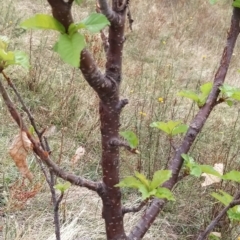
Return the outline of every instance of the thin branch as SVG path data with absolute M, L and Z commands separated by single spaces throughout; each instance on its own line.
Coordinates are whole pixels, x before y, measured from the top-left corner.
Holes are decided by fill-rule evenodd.
M 110 8 L 108 3 L 107 0 L 97 0 L 97 5 L 103 15 L 104 14 L 106 16 L 110 23 L 114 23 L 118 21 L 119 17 L 118 18 L 118 14 L 117 14 Z
M 133 212 L 134 213 L 138 212 L 147 204 L 148 200 L 147 198 L 146 200 L 142 201 L 138 206 L 128 207 L 123 207 L 122 209 L 122 213 L 123 215 L 127 213 Z
M 119 139 L 113 139 L 109 141 L 109 144 L 112 146 L 124 147 L 125 149 L 132 153 L 136 154 L 140 153 L 136 150 L 138 149 L 132 148 L 131 148 L 129 144 L 126 142 Z
M 188 152 L 194 141 L 201 130 L 214 107 L 220 92 L 219 88 L 224 82 L 230 62 L 234 47 L 239 34 L 240 28 L 239 24 L 240 22 L 240 9 L 235 9 L 234 7 L 231 22 L 230 29 L 228 33 L 226 46 L 224 49 L 221 60 L 220 65 L 214 79 L 214 85 L 212 90 L 208 97 L 206 103 L 199 111 L 195 117 L 192 121 L 188 130 L 184 138 L 180 147 L 176 150 L 175 154 L 170 163 L 169 168 L 172 172 L 172 177 L 162 186 L 171 190 L 176 183 L 177 183 L 179 174 L 183 164 L 183 160 L 181 155 Z M 129 239 L 135 239 L 137 240 L 142 238 L 159 213 L 163 207 L 166 202 L 158 199 L 154 199 L 152 203 L 137 224 L 132 230 L 129 235 Z
M 203 240 L 207 238 L 207 237 L 218 223 L 221 219 L 226 214 L 229 209 L 234 207 L 235 206 L 240 204 L 240 199 L 234 198 L 234 200 L 227 205 L 217 216 L 214 220 L 212 220 L 210 224 L 207 227 L 204 232 L 203 232 L 198 236 L 197 240 Z M 239 191 L 238 196 L 240 193 Z
M 57 200 L 56 191 L 54 188 L 55 182 L 54 172 L 50 169 L 49 168 L 50 178 L 50 182 L 49 187 L 51 192 L 53 205 L 54 209 L 54 224 L 55 230 L 56 240 L 61 240 L 60 231 L 60 227 L 59 210 L 59 205 L 63 197 L 64 193 L 65 192 L 61 192 L 61 194 L 59 198 Z
M 67 172 L 60 168 L 56 163 L 51 160 L 48 152 L 44 150 L 43 150 L 38 141 L 37 142 L 29 132 L 24 123 L 22 118 L 16 109 L 14 105 L 4 87 L 1 81 L 0 82 L 0 92 L 6 105 L 7 105 L 9 111 L 11 115 L 23 132 L 24 131 L 25 131 L 30 141 L 32 142 L 33 146 L 33 150 L 46 165 L 53 170 L 56 175 L 69 182 L 75 185 L 82 186 L 94 191 L 98 191 L 102 187 L 102 183 L 99 183 L 88 180 Z

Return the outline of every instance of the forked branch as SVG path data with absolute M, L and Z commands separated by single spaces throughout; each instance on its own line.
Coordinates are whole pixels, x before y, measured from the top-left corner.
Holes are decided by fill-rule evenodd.
M 48 152 L 44 150 L 43 150 L 38 141 L 34 139 L 32 135 L 29 132 L 22 118 L 16 109 L 5 88 L 1 80 L 0 83 L 0 92 L 6 105 L 7 105 L 9 111 L 12 117 L 16 122 L 20 128 L 21 130 L 26 132 L 28 137 L 32 143 L 33 145 L 33 150 L 42 161 L 58 176 L 67 181 L 75 185 L 82 186 L 94 191 L 99 191 L 99 190 L 102 186 L 102 184 L 91 181 L 69 173 L 60 168 L 56 163 L 51 160 Z
M 223 52 L 221 60 L 220 65 L 214 79 L 214 83 L 213 88 L 207 99 L 206 103 L 199 111 L 192 121 L 188 130 L 179 148 L 176 149 L 175 154 L 169 164 L 169 168 L 172 172 L 172 177 L 162 186 L 171 190 L 176 183 L 177 183 L 179 174 L 183 164 L 183 160 L 181 155 L 188 152 L 197 136 L 203 127 L 205 123 L 211 112 L 216 104 L 217 99 L 220 91 L 219 88 L 224 82 L 230 62 L 234 47 L 239 34 L 240 28 L 240 9 L 234 7 L 233 14 L 231 20 L 231 24 L 230 29 L 228 33 L 226 45 Z M 159 213 L 166 202 L 155 198 L 152 203 L 138 223 L 132 230 L 129 236 L 130 239 L 141 239 L 144 235 Z

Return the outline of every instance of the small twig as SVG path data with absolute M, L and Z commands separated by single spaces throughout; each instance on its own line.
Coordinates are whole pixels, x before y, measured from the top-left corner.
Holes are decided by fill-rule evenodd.
M 49 185 L 52 197 L 52 200 L 54 208 L 54 224 L 55 230 L 56 240 L 61 240 L 60 232 L 60 228 L 59 211 L 59 205 L 63 197 L 64 193 L 62 191 L 60 196 L 57 200 L 56 194 L 56 190 L 54 188 L 55 183 L 55 179 L 54 172 L 51 170 L 49 170 L 50 176 L 50 183 Z
M 134 212 L 134 213 L 139 211 L 147 204 L 148 200 L 147 198 L 146 200 L 142 201 L 138 206 L 128 207 L 123 207 L 122 209 L 122 213 L 123 215 L 127 213 Z
M 36 126 L 35 120 L 34 118 L 25 104 L 21 96 L 16 88 L 14 84 L 11 80 L 5 73 L 3 70 L 2 72 L 1 72 L 4 77 L 6 80 L 8 84 L 13 90 L 16 95 L 22 106 L 23 111 L 27 112 L 25 113 L 27 114 L 32 126 L 33 126 L 34 130 L 38 136 L 41 144 L 44 149 L 44 146 L 42 142 L 42 136 L 41 132 L 39 132 Z
M 127 7 L 127 11 L 128 9 L 127 14 L 129 25 L 130 30 L 133 31 L 132 25 L 134 21 L 132 18 L 131 12 L 129 6 Z
M 210 224 L 206 227 L 205 231 L 200 234 L 197 239 L 198 240 L 203 240 L 207 238 L 207 237 L 218 223 L 222 217 L 226 214 L 229 209 L 237 205 L 240 205 L 240 201 L 239 196 L 240 198 L 240 192 L 238 192 L 234 198 L 234 200 L 227 205 L 217 216 L 214 220 L 212 220 Z
M 113 139 L 111 140 L 110 140 L 109 144 L 112 146 L 116 146 L 123 147 L 130 152 L 135 154 L 139 154 L 138 150 L 134 148 L 131 148 L 128 143 L 125 142 L 119 139 Z

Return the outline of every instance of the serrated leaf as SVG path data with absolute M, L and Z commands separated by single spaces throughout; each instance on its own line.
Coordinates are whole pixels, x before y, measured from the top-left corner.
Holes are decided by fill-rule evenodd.
M 126 131 L 118 133 L 126 140 L 132 149 L 136 148 L 138 146 L 139 142 L 138 138 L 134 132 L 130 131 Z
M 185 133 L 187 132 L 188 128 L 188 126 L 184 124 L 183 124 L 176 126 L 172 131 L 172 133 L 171 133 L 173 136 L 178 134 Z
M 197 102 L 199 101 L 199 97 L 196 93 L 192 91 L 186 90 L 187 91 L 182 91 L 177 94 L 180 96 L 185 97 L 190 99 L 196 102 Z
M 36 15 L 24 21 L 20 24 L 21 27 L 27 29 L 49 29 L 59 31 L 60 33 L 64 33 L 65 31 L 65 27 L 58 21 L 53 17 L 49 15 L 43 14 L 36 14 Z
M 61 34 L 58 41 L 55 45 L 54 47 L 54 51 L 55 51 L 59 54 L 63 61 L 69 64 L 74 67 L 79 67 L 80 65 L 80 54 L 83 49 L 85 46 L 85 41 L 83 35 L 81 35 L 81 34 L 77 32 L 70 36 L 66 34 Z
M 167 188 L 159 187 L 157 190 L 156 194 L 155 195 L 157 198 L 170 200 L 171 201 L 175 201 L 175 199 L 172 192 L 168 189 Z
M 55 185 L 54 188 L 58 190 L 62 193 L 63 193 L 68 189 L 70 188 L 71 184 L 70 182 L 67 182 L 63 184 L 60 183 Z
M 169 128 L 167 123 L 163 122 L 154 122 L 150 124 L 150 127 L 154 127 L 159 129 L 163 131 L 169 135 L 171 134 L 171 132 Z
M 150 189 L 152 190 L 158 187 L 171 178 L 172 174 L 173 173 L 169 170 L 159 170 L 154 173 L 153 178 L 150 184 Z
M 106 17 L 105 15 L 98 13 L 91 13 L 87 18 L 80 22 L 83 24 L 84 24 L 89 31 L 94 33 L 98 32 L 104 28 L 105 26 L 110 25 L 110 23 Z
M 141 185 L 138 189 L 138 190 L 142 195 L 142 200 L 144 200 L 151 197 L 151 191 L 150 193 L 145 185 Z
M 222 176 L 222 179 L 227 180 L 231 180 L 236 182 L 240 182 L 240 172 L 235 170 L 233 170 L 227 173 Z
M 135 188 L 139 189 L 142 186 L 144 186 L 144 184 L 142 184 L 139 180 L 132 176 L 128 176 L 130 177 L 127 177 L 122 180 L 117 184 L 116 183 L 115 187 L 124 187 Z
M 149 184 L 149 181 L 146 177 L 146 176 L 136 171 L 135 174 L 136 178 L 138 178 L 139 179 L 141 183 L 145 185 L 148 190 L 150 186 Z
M 215 198 L 219 201 L 226 206 L 230 204 L 229 203 L 233 200 L 233 197 L 227 193 L 221 190 L 219 190 L 220 194 L 215 192 L 210 194 L 212 195 L 211 196 Z
M 181 125 L 181 121 L 173 121 L 171 120 L 167 122 L 168 127 L 172 134 L 173 129 L 176 128 L 180 123 Z

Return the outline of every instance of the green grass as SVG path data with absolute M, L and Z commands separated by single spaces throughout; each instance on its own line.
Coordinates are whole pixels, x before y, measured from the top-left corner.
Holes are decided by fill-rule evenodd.
M 204 83 L 213 80 L 224 46 L 231 15 L 231 6 L 226 0 L 211 7 L 207 1 L 158 1 L 146 2 L 138 0 L 132 4 L 131 10 L 134 21 L 133 32 L 127 29 L 123 63 L 123 82 L 121 88 L 121 97 L 129 99 L 129 104 L 123 109 L 121 131 L 132 130 L 139 136 L 141 154 L 137 156 L 121 150 L 122 155 L 121 172 L 122 176 L 132 175 L 139 168 L 150 177 L 157 170 L 165 166 L 167 161 L 173 154 L 166 136 L 155 129 L 148 127 L 152 121 L 182 120 L 188 125 L 198 109 L 188 100 L 177 96 L 178 92 L 186 88 L 194 90 Z M 12 42 L 9 48 L 25 50 L 31 57 L 32 71 L 29 73 L 17 67 L 9 68 L 6 72 L 13 80 L 31 110 L 40 129 L 50 126 L 56 126 L 56 131 L 49 139 L 54 159 L 61 160 L 61 165 L 68 170 L 94 180 L 100 179 L 101 170 L 99 165 L 101 150 L 98 114 L 98 99 L 79 72 L 64 64 L 51 50 L 56 38 L 55 34 L 39 31 L 25 32 L 17 26 L 23 19 L 37 12 L 49 13 L 50 9 L 46 1 L 12 1 L 10 4 L 0 0 L 2 11 L 0 22 L 1 35 L 8 35 Z M 3 229 L 0 233 L 0 238 L 8 240 L 49 239 L 54 232 L 51 210 L 50 194 L 34 156 L 29 157 L 30 167 L 35 176 L 34 182 L 42 185 L 37 195 L 22 206 L 11 195 L 18 186 L 14 183 L 21 177 L 8 154 L 8 148 L 12 139 L 19 131 L 16 125 L 10 117 L 1 99 L 0 101 L 0 156 L 1 160 L 0 171 L 0 193 L 5 199 L 0 206 L 0 213 L 4 211 L 5 217 L 1 216 Z M 195 235 L 203 228 L 221 207 L 215 203 L 209 194 L 220 186 L 213 186 L 205 190 L 200 185 L 201 181 L 191 177 L 187 177 L 175 187 L 174 193 L 177 199 L 176 203 L 168 203 L 148 232 L 144 239 L 195 239 Z M 239 123 L 238 112 L 239 102 L 231 108 L 223 104 L 215 108 L 191 150 L 190 154 L 200 163 L 212 164 L 222 162 L 230 169 L 239 169 Z M 101 201 L 95 194 L 84 189 L 72 187 L 66 196 L 61 207 L 61 219 L 65 219 L 69 234 L 64 240 L 72 240 L 81 237 L 85 239 L 104 239 L 104 225 L 101 216 Z M 237 44 L 226 81 L 228 83 L 240 87 L 238 68 L 239 43 Z M 99 37 L 88 35 L 88 43 L 102 69 L 105 61 Z M 89 11 L 94 11 L 94 1 L 83 1 L 83 7 L 74 7 L 74 19 L 80 19 L 86 16 Z M 231 229 L 227 223 L 217 230 L 222 232 L 224 240 L 236 239 L 240 233 L 240 229 L 236 225 Z M 74 168 L 70 163 L 75 150 L 80 146 L 86 147 L 86 154 Z M 126 229 L 130 229 L 142 214 L 141 213 L 126 215 Z M 124 199 L 125 204 L 137 203 L 139 196 L 125 191 Z M 237 189 L 230 184 L 224 184 L 223 188 L 232 193 Z M 180 143 L 182 137 L 176 137 L 176 146 Z M 90 208 L 94 209 L 90 214 L 85 211 Z M 30 191 L 33 187 L 29 185 L 25 191 Z M 157 98 L 163 98 L 163 102 L 159 102 Z M 16 100 L 11 90 L 12 99 Z M 77 227 L 78 233 L 73 232 Z M 22 107 L 16 102 L 20 110 Z

